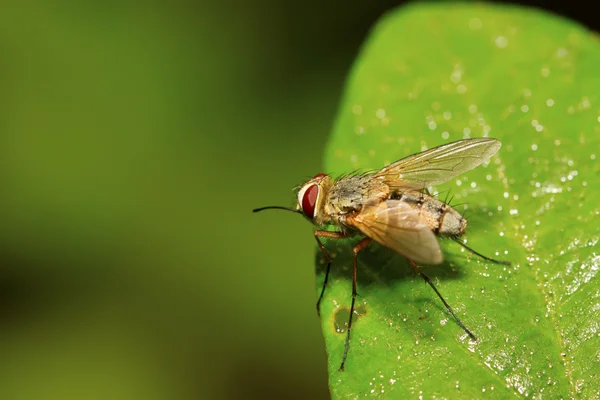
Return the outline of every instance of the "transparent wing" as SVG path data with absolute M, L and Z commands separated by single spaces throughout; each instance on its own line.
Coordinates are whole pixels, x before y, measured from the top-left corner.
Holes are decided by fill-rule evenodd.
M 380 179 L 393 188 L 401 188 L 422 189 L 428 186 L 442 183 L 478 166 L 486 161 L 500 149 L 501 144 L 498 140 L 489 138 L 472 138 L 458 141 L 439 146 L 407 157 L 389 165 L 376 173 L 374 177 Z
M 358 214 L 347 218 L 347 222 L 359 230 L 368 237 L 406 257 L 418 263 L 427 264 L 440 264 L 444 259 L 437 239 L 430 228 L 420 216 L 418 211 L 401 200 L 388 200 L 366 208 Z

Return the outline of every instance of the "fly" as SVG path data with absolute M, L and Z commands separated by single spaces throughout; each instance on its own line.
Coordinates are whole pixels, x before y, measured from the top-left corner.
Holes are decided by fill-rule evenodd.
M 473 254 L 491 262 L 510 265 L 508 261 L 495 260 L 476 252 L 459 239 L 464 233 L 467 225 L 466 219 L 448 204 L 430 195 L 426 187 L 443 183 L 488 161 L 500 148 L 501 144 L 498 140 L 490 138 L 473 138 L 453 142 L 411 155 L 393 163 L 374 173 L 356 174 L 333 179 L 327 174 L 319 174 L 302 185 L 298 193 L 296 209 L 274 206 L 258 208 L 254 212 L 270 209 L 282 209 L 299 213 L 319 228 L 334 226 L 336 231 L 317 229 L 314 233 L 319 248 L 327 262 L 327 268 L 323 285 L 317 304 L 317 312 L 326 288 L 332 260 L 319 238 L 344 239 L 356 236 L 363 237 L 353 249 L 352 298 L 344 352 L 340 367 L 343 371 L 349 348 L 352 323 L 357 292 L 357 256 L 370 242 L 375 241 L 407 258 L 410 265 L 432 288 L 461 328 L 475 341 L 475 336 L 462 322 L 431 281 L 416 264 L 442 264 L 443 255 L 436 236 L 451 238 Z

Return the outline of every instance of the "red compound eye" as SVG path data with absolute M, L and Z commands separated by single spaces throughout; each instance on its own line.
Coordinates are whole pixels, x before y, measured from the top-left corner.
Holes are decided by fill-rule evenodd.
M 303 195 L 301 204 L 304 215 L 311 219 L 315 218 L 314 217 L 315 207 L 318 195 L 319 189 L 318 185 L 315 184 L 308 187 L 305 191 Z
M 314 179 L 319 178 L 321 178 L 327 175 L 328 174 L 322 173 L 320 173 L 316 175 L 312 178 Z

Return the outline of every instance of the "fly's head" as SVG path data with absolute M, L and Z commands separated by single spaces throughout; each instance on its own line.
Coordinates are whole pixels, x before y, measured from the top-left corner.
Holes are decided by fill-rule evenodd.
M 328 193 L 332 185 L 332 179 L 327 175 L 322 173 L 317 175 L 302 185 L 298 193 L 298 196 L 296 209 L 300 211 L 309 221 L 318 226 L 325 224 L 329 219 L 329 218 L 324 209 Z

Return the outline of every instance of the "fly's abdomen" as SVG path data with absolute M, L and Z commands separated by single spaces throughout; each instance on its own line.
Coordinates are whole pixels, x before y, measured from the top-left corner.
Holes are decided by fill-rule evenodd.
M 463 235 L 466 228 L 467 223 L 466 219 L 450 206 L 443 202 L 426 194 L 415 192 L 406 192 L 404 193 L 399 193 L 393 196 L 396 199 L 401 200 L 418 209 L 423 219 L 429 226 L 436 235 L 445 236 L 459 236 Z
M 436 234 L 444 236 L 460 236 L 464 234 L 466 227 L 467 223 L 466 219 L 450 206 L 442 202 L 440 202 L 444 207 L 444 212 L 439 216 L 438 220 L 437 231 L 433 230 Z

